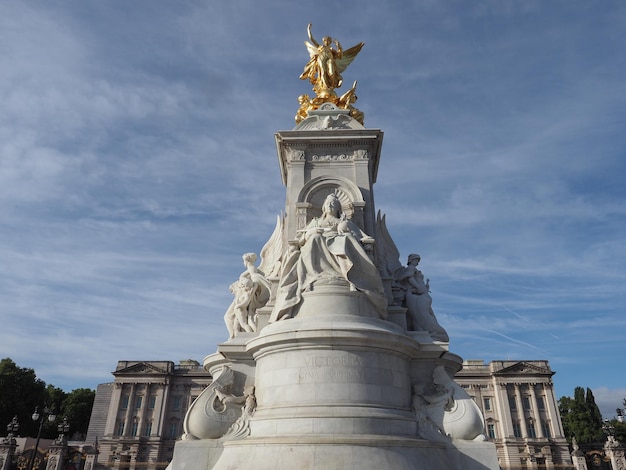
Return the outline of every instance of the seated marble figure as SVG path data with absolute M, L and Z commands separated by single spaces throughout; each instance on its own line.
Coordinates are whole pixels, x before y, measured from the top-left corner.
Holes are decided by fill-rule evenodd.
M 447 333 L 443 327 L 438 323 L 432 308 L 432 298 L 430 294 L 430 289 L 429 280 L 424 281 L 424 275 L 417 267 L 421 259 L 419 255 L 411 253 L 408 257 L 407 266 L 397 269 L 394 275 L 395 281 L 397 285 L 404 293 L 404 304 L 407 309 L 408 330 L 413 331 L 427 331 L 434 340 L 439 341 L 448 342 L 449 338 Z
M 340 201 L 335 194 L 329 194 L 323 203 L 321 216 L 312 220 L 304 230 L 299 231 L 297 243 L 284 264 L 276 298 L 276 303 L 269 321 L 275 321 L 293 317 L 297 314 L 297 309 L 302 301 L 302 292 L 314 290 L 316 285 L 342 285 L 352 291 L 362 292 L 373 305 L 382 319 L 386 316 L 386 300 L 381 279 L 376 267 L 366 252 L 364 245 L 371 246 L 375 240 L 346 218 L 342 210 Z

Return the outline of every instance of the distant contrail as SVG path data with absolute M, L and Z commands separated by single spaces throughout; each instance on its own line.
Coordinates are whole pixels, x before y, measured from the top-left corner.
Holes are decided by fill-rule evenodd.
M 483 330 L 493 333 L 515 343 L 519 344 L 535 349 L 539 351 L 545 352 L 544 350 L 537 347 L 533 345 L 510 337 L 494 330 L 486 329 Z

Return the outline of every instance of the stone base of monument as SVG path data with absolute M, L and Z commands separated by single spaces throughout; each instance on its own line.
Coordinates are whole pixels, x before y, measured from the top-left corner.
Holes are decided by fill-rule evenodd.
M 299 318 L 275 323 L 265 328 L 258 337 L 248 342 L 247 348 L 256 360 L 256 396 L 258 407 L 250 423 L 251 436 L 258 437 L 324 435 L 372 435 L 407 436 L 416 435 L 416 423 L 411 408 L 411 386 L 408 372 L 410 357 L 417 353 L 417 343 L 402 334 L 396 326 L 383 320 L 349 315 L 321 315 L 317 317 Z
M 304 295 L 303 307 L 295 318 L 270 324 L 258 334 L 241 335 L 219 346 L 218 353 L 205 358 L 205 368 L 217 374 L 226 366 L 234 371 L 235 388 L 240 389 L 246 384 L 255 384 L 256 409 L 246 423 L 244 431 L 234 436 L 231 432 L 219 439 L 178 441 L 170 469 L 254 470 L 329 469 L 455 469 L 482 470 L 499 468 L 493 443 L 449 439 L 442 436 L 440 441 L 421 439 L 412 400 L 415 384 L 431 384 L 434 367 L 441 366 L 453 373 L 460 369 L 461 359 L 448 351 L 447 343 L 433 342 L 426 333 L 409 335 L 396 323 L 374 317 L 363 294 L 329 286 Z
M 345 469 L 376 470 L 387 469 L 400 470 L 453 469 L 484 470 L 488 468 L 498 468 L 497 464 L 489 466 L 467 454 L 456 450 L 453 446 L 422 440 L 406 438 L 392 438 L 385 436 L 358 436 L 352 437 L 317 436 L 309 438 L 290 439 L 284 438 L 273 442 L 268 440 L 258 441 L 225 443 L 224 452 L 212 468 L 218 470 L 253 468 L 258 470 L 297 469 Z M 495 455 L 495 449 L 489 455 Z
M 238 441 L 177 441 L 174 459 L 168 469 L 197 469 L 230 470 L 239 469 L 272 470 L 352 469 L 367 470 L 431 470 L 435 469 L 476 470 L 495 470 L 499 468 L 494 444 L 489 442 L 453 441 L 448 444 L 406 437 L 370 436 L 350 436 L 317 435 L 309 436 L 254 439 L 250 438 Z

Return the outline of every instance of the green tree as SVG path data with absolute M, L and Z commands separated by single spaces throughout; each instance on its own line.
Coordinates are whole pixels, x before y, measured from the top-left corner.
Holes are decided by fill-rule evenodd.
M 588 387 L 586 391 L 581 387 L 576 387 L 574 391 L 574 398 L 563 396 L 559 401 L 559 409 L 564 429 L 565 435 L 569 442 L 574 435 L 578 443 L 582 444 L 600 442 L 604 441 L 604 434 L 602 428 L 602 417 L 592 392 Z
M 18 367 L 10 358 L 0 359 L 0 425 L 2 430 L 16 415 L 20 424 L 19 435 L 35 437 L 38 432 L 39 422 L 32 421 L 32 415 L 37 407 L 43 420 L 41 438 L 56 438 L 58 434 L 58 425 L 65 416 L 70 424 L 70 434 L 78 437 L 86 435 L 95 395 L 95 391 L 85 388 L 80 388 L 68 393 L 57 387 L 48 384 L 37 378 L 34 369 Z M 50 422 L 42 411 L 46 407 L 57 417 L 55 422 Z
M 9 358 L 0 359 L 0 426 L 5 427 L 15 415 L 17 416 L 20 424 L 20 434 L 25 436 L 37 434 L 37 424 L 32 421 L 31 416 L 37 406 L 43 405 L 47 398 L 45 382 L 37 378 L 33 369 L 19 367 Z
M 585 400 L 587 409 L 589 410 L 591 422 L 594 423 L 603 423 L 602 415 L 595 401 L 593 393 L 591 389 L 587 388 L 586 393 Z
M 67 394 L 61 389 L 49 384 L 46 388 L 45 406 L 56 416 L 56 420 L 52 422 L 47 419 L 44 421 L 42 429 L 42 437 L 49 438 L 54 438 L 58 436 L 58 432 L 57 428 L 61 417 L 63 403 L 67 396 Z
M 66 417 L 70 425 L 70 434 L 79 439 L 83 439 L 86 435 L 88 427 L 95 396 L 95 391 L 87 388 L 80 388 L 74 390 L 68 394 L 64 400 L 61 408 L 63 417 Z
M 615 429 L 615 438 L 620 442 L 623 444 L 626 444 L 626 423 L 622 422 L 620 422 L 617 420 L 613 420 L 612 423 Z

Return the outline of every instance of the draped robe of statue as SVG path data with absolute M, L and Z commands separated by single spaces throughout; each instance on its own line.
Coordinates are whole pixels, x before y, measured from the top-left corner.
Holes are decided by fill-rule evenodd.
M 424 277 L 421 271 L 416 267 L 419 262 L 419 255 L 409 255 L 409 264 L 405 267 L 399 268 L 395 274 L 395 279 L 398 286 L 405 291 L 405 305 L 407 309 L 408 317 L 408 328 L 412 331 L 427 331 L 434 340 L 448 342 L 449 338 L 447 333 L 443 327 L 438 323 L 432 308 L 432 298 L 429 292 L 429 285 L 424 282 Z
M 304 242 L 300 249 L 292 252 L 286 261 L 277 294 L 276 301 L 270 320 L 275 321 L 294 316 L 296 308 L 302 300 L 302 292 L 315 290 L 315 285 L 344 285 L 351 290 L 364 293 L 383 319 L 386 314 L 386 300 L 381 279 L 376 267 L 366 252 L 360 241 L 374 241 L 351 221 L 345 219 L 336 207 L 337 202 L 332 201 L 324 203 L 325 209 L 322 217 L 313 219 L 301 235 L 301 242 Z M 334 204 L 335 208 L 326 207 Z

